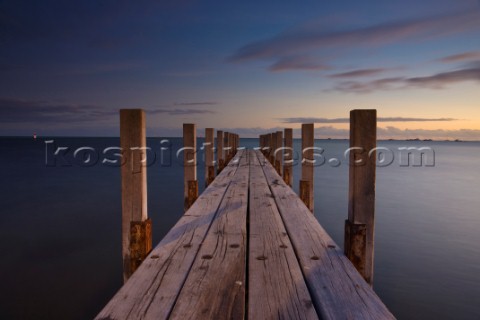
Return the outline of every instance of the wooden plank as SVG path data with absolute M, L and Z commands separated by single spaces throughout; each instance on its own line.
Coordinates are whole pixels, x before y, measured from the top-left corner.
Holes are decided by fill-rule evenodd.
M 184 164 L 183 162 L 184 170 L 184 210 L 187 211 L 190 207 L 193 202 L 197 199 L 198 195 L 197 168 L 196 136 L 196 124 L 183 124 L 183 142 Z M 196 194 L 193 192 L 195 183 L 197 183 L 197 190 Z
M 238 166 L 235 161 L 228 165 L 214 181 L 202 194 L 192 206 L 149 255 L 139 268 L 97 316 L 97 320 L 116 319 L 167 319 L 189 272 L 195 258 L 220 205 L 222 199 Z M 241 156 L 242 152 L 238 152 L 237 157 Z
M 240 158 L 240 165 L 226 193 L 216 217 L 204 241 L 172 312 L 170 319 L 244 319 L 245 307 L 245 285 L 247 233 L 246 227 L 248 198 L 248 187 L 249 169 L 247 156 Z
M 302 133 L 302 172 L 301 181 L 308 181 L 309 191 L 305 194 L 308 194 L 309 198 L 308 204 L 307 206 L 312 213 L 314 212 L 314 154 L 313 150 L 314 144 L 314 124 L 302 124 L 301 135 Z
M 204 146 L 205 150 L 205 186 L 207 186 L 213 181 L 215 177 L 214 162 L 214 129 L 212 128 L 206 128 L 205 131 L 205 142 Z
M 124 282 L 128 279 L 134 271 L 132 268 L 131 253 L 131 222 L 144 222 L 147 218 L 147 193 L 146 172 L 147 168 L 142 161 L 146 161 L 146 138 L 145 115 L 144 111 L 140 109 L 122 109 L 120 112 L 120 144 L 123 151 L 122 154 L 124 158 L 125 164 L 121 166 L 122 188 L 122 244 L 123 272 Z M 145 240 L 151 242 L 151 238 Z
M 330 237 L 291 188 L 287 186 L 277 174 L 271 165 L 266 164 L 263 168 L 288 234 L 293 245 L 318 314 L 324 319 L 395 319 L 367 282 L 362 277 L 341 250 Z M 257 152 L 257 155 L 261 161 L 262 154 Z
M 219 130 L 217 132 L 217 174 L 221 172 L 222 171 L 225 164 L 224 147 L 224 135 L 223 131 Z
M 376 157 L 376 110 L 352 110 L 350 114 L 350 145 L 351 151 L 349 157 L 349 191 L 348 222 L 345 227 L 351 227 L 356 229 L 360 226 L 364 225 L 365 229 L 366 242 L 362 244 L 363 240 L 354 230 L 344 230 L 352 237 L 345 244 L 345 252 L 368 283 L 372 284 L 373 280 L 374 250 L 374 223 L 375 201 Z
M 250 190 L 249 219 L 250 223 L 248 281 L 248 319 L 252 320 L 257 319 L 318 319 L 294 251 L 287 234 L 259 161 L 252 150 L 250 165 Z
M 283 177 L 286 184 L 292 187 L 293 183 L 293 130 L 290 128 L 285 128 L 284 131 L 284 147 L 286 148 L 284 156 L 284 167 L 283 169 L 284 173 Z

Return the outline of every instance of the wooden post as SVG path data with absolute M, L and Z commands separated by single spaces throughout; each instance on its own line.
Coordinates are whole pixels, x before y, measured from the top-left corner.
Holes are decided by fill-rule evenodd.
M 349 196 L 348 219 L 345 225 L 345 254 L 352 262 L 368 283 L 372 285 L 373 281 L 374 249 L 374 222 L 375 200 L 376 158 L 376 110 L 352 110 L 350 113 L 350 148 L 356 149 L 350 149 L 349 160 L 350 164 L 349 171 Z
M 277 173 L 281 176 L 283 176 L 283 154 L 284 150 L 282 149 L 283 147 L 283 132 L 281 131 L 277 131 L 276 134 L 276 141 L 275 162 L 275 166 Z
M 313 155 L 314 139 L 314 124 L 302 124 L 302 177 L 300 183 L 300 195 L 304 194 L 308 198 L 302 199 L 306 205 L 313 214 L 314 211 L 314 197 L 313 193 L 314 187 L 314 159 Z M 302 188 L 306 188 L 309 190 L 302 193 Z
M 151 230 L 151 222 L 147 217 L 146 151 L 146 138 L 145 115 L 144 111 L 140 109 L 122 109 L 120 112 L 120 143 L 124 159 L 124 165 L 121 166 L 122 190 L 122 242 L 123 272 L 124 282 L 128 279 L 151 250 L 152 245 Z
M 230 159 L 231 152 L 230 147 L 230 143 L 231 135 L 229 132 L 225 132 L 225 139 L 224 143 L 225 155 L 225 166 L 229 163 Z
M 285 183 L 291 187 L 292 187 L 293 183 L 293 131 L 291 128 L 285 128 L 284 131 L 284 144 L 285 148 L 288 148 L 285 150 L 284 161 L 284 179 Z
M 196 140 L 196 124 L 184 124 L 183 127 L 184 156 L 184 210 L 187 211 L 195 201 L 198 197 L 197 163 Z
M 277 148 L 277 134 L 278 133 L 275 132 L 271 133 L 271 146 L 270 161 L 273 167 L 275 168 L 275 152 Z
M 206 128 L 205 131 L 205 145 L 204 143 L 205 151 L 205 185 L 206 187 L 213 181 L 215 177 L 214 154 L 214 128 Z
M 271 148 L 271 134 L 266 134 L 265 137 L 265 147 L 264 154 L 266 159 L 269 160 L 270 160 Z
M 219 130 L 217 132 L 217 174 L 221 172 L 223 170 L 225 161 L 224 152 L 224 136 L 223 131 Z

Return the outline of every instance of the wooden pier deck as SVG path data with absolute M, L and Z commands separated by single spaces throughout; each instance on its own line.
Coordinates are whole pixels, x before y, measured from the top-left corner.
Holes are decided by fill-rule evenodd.
M 125 284 L 95 319 L 394 319 L 394 317 L 345 255 L 340 247 L 328 235 L 302 201 L 277 173 L 261 152 L 252 150 L 240 150 L 163 239 L 151 252 Z

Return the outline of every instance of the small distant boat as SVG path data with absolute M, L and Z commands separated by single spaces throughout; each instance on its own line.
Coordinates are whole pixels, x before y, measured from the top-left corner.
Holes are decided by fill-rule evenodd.
M 37 139 L 37 134 L 35 133 L 33 133 L 33 139 Z

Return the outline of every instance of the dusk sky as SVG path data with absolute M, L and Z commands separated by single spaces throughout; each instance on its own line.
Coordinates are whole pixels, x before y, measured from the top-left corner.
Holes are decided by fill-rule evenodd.
M 148 136 L 179 136 L 183 122 L 195 122 L 199 128 L 212 127 L 237 132 L 244 138 L 286 127 L 299 128 L 301 122 L 315 122 L 317 138 L 347 138 L 349 109 L 374 108 L 378 110 L 379 138 L 419 138 L 480 140 L 480 4 L 479 0 L 325 1 L 289 1 L 101 0 L 94 1 L 28 0 L 0 0 L 0 135 L 44 135 L 119 136 L 119 108 L 142 108 L 147 110 Z

